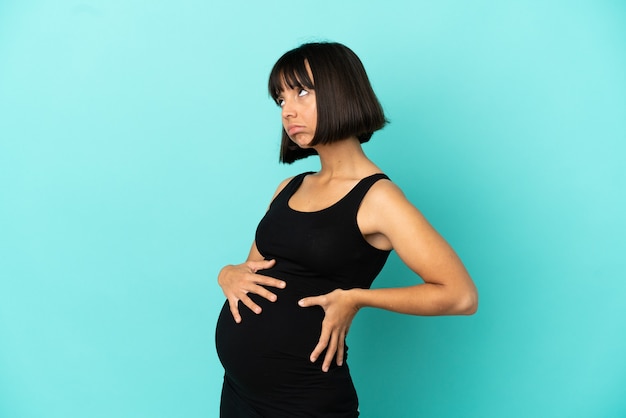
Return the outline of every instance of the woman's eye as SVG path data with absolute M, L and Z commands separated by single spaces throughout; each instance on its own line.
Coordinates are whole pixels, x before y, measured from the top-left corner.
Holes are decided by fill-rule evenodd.
M 299 93 L 297 94 L 301 97 L 307 95 L 309 92 L 308 91 L 304 89 L 300 89 Z
M 285 102 L 284 103 L 284 99 L 280 98 L 279 97 L 276 101 L 276 102 L 279 107 L 283 107 Z

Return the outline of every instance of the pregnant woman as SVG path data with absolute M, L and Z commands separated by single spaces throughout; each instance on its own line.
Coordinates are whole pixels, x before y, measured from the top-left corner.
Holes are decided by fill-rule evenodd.
M 246 263 L 223 267 L 217 279 L 227 299 L 219 316 L 216 333 L 217 352 L 225 370 L 220 411 L 222 418 L 358 417 L 358 400 L 347 363 L 346 335 L 354 317 L 361 307 L 374 307 L 412 315 L 440 315 L 473 314 L 477 308 L 477 292 L 472 280 L 455 252 L 406 198 L 398 187 L 365 155 L 361 145 L 387 122 L 360 60 L 349 48 L 337 43 L 308 43 L 288 52 L 279 59 L 270 73 L 269 93 L 280 108 L 283 128 L 280 160 L 286 164 L 313 155 L 320 157 L 320 171 L 300 174 L 281 182 L 258 229 Z M 424 282 L 403 288 L 370 289 L 371 284 L 382 268 L 391 250 L 395 250 L 400 259 Z

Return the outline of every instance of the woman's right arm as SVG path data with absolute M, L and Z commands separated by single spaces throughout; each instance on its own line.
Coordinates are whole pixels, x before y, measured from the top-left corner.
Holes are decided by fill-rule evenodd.
M 275 260 L 265 260 L 257 248 L 255 241 L 253 243 L 246 262 L 236 265 L 228 265 L 222 268 L 218 275 L 218 282 L 224 294 L 228 300 L 231 313 L 234 319 L 237 323 L 241 323 L 241 316 L 239 312 L 239 302 L 240 302 L 255 313 L 260 314 L 262 310 L 248 295 L 249 293 L 256 294 L 272 302 L 276 301 L 277 296 L 263 286 L 273 287 L 282 289 L 287 285 L 284 281 L 274 278 L 262 275 L 256 274 L 259 270 L 269 269 L 275 264 Z M 275 198 L 291 179 L 286 179 L 278 187 L 272 199 Z

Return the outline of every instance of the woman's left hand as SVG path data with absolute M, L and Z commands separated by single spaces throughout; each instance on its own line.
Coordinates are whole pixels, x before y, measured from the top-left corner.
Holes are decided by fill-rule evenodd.
M 350 290 L 337 289 L 327 294 L 318 296 L 302 298 L 298 303 L 301 307 L 321 306 L 324 309 L 325 315 L 322 325 L 320 338 L 318 343 L 310 356 L 310 361 L 314 363 L 326 348 L 326 353 L 322 367 L 323 372 L 328 372 L 331 363 L 336 354 L 336 362 L 339 367 L 343 364 L 345 349 L 345 339 L 348 333 L 351 323 L 359 308 L 351 296 Z

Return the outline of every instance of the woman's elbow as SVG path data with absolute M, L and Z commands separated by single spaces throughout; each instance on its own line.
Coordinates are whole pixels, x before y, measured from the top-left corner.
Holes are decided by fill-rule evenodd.
M 478 294 L 476 289 L 472 288 L 467 291 L 459 298 L 457 306 L 458 314 L 461 315 L 472 315 L 476 313 L 478 309 Z

